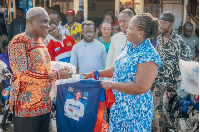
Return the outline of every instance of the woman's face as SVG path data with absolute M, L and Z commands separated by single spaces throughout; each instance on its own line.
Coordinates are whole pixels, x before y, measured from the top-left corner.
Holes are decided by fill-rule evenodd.
M 110 15 L 106 15 L 103 20 L 105 22 L 106 21 L 112 23 L 113 21 L 111 16 Z
M 102 36 L 106 37 L 111 36 L 111 32 L 112 28 L 111 30 L 111 24 L 107 23 L 103 23 L 101 29 Z
M 127 30 L 127 34 L 126 37 L 127 35 L 127 40 L 133 43 L 137 43 L 137 42 L 139 38 L 139 36 L 142 37 L 139 30 L 138 30 L 137 26 L 138 22 L 137 24 L 137 18 L 135 17 L 133 17 L 130 22 Z

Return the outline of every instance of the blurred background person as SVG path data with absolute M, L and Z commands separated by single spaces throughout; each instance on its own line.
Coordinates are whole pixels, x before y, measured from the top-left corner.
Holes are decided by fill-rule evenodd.
M 24 17 L 23 19 L 24 11 L 22 8 L 18 8 L 16 12 L 16 18 L 10 23 L 8 31 L 8 42 L 16 35 L 25 31 L 26 27 L 26 20 Z
M 77 44 L 82 38 L 82 34 L 81 36 L 82 30 L 81 24 L 77 23 L 75 19 L 75 11 L 71 9 L 69 9 L 68 11 L 67 9 L 66 15 L 68 23 L 64 26 L 70 31 L 70 34 L 74 39 Z
M 190 22 L 186 22 L 183 27 L 183 33 L 180 35 L 183 40 L 184 40 L 187 45 L 189 45 L 189 46 L 191 50 L 190 55 L 190 59 L 193 61 L 195 61 L 193 60 L 200 55 L 198 55 L 199 51 L 199 38 L 196 36 L 192 35 L 193 31 L 193 24 Z M 195 54 L 197 54 L 197 55 L 195 58 Z
M 76 22 L 80 24 L 84 21 L 83 15 L 84 17 L 84 15 L 82 10 L 79 10 L 76 14 Z
M 102 36 L 101 36 L 98 38 L 96 39 L 99 41 L 105 46 L 107 54 L 110 46 L 111 40 L 112 26 L 110 22 L 106 21 L 102 23 L 101 26 L 101 30 Z
M 59 13 L 61 22 L 61 25 L 64 26 L 67 21 L 66 16 L 64 13 L 60 12 L 60 6 L 58 5 L 54 5 L 53 8 L 53 10 Z

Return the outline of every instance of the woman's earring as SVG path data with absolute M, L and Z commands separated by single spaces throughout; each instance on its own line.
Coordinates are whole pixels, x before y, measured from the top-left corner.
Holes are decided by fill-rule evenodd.
M 140 35 L 139 36 L 140 38 Z

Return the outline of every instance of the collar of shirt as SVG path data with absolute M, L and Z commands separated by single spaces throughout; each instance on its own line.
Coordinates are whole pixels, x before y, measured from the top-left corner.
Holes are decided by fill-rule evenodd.
M 56 42 L 60 42 L 62 46 L 63 47 L 64 47 L 63 40 L 66 39 L 66 36 L 61 34 L 62 36 L 62 41 L 60 41 L 56 39 L 53 37 L 52 38 L 53 41 Z
M 134 49 L 135 51 L 142 50 L 140 49 L 150 43 L 150 41 L 151 40 L 147 39 L 145 40 L 140 44 L 137 46 L 132 48 L 133 44 L 132 42 L 128 42 L 126 45 L 128 46 L 128 49 Z
M 168 43 L 172 40 L 174 40 L 172 39 L 176 37 L 176 33 L 175 30 L 173 30 L 169 40 L 167 43 Z M 158 36 L 157 39 L 160 43 L 157 44 L 162 44 L 163 46 L 163 40 L 162 39 L 164 34 L 162 34 Z
M 77 23 L 75 21 L 72 27 L 71 25 L 71 28 L 69 26 L 69 22 L 66 26 L 66 28 L 70 29 L 69 30 L 75 26 Z

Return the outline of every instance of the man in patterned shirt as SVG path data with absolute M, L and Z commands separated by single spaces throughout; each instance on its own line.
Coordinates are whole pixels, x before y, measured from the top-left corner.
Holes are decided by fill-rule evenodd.
M 166 129 L 166 121 L 164 117 L 163 107 L 167 107 L 163 105 L 163 96 L 167 89 L 176 87 L 180 71 L 179 68 L 179 58 L 185 60 L 190 60 L 190 50 L 187 44 L 185 44 L 185 43 L 180 36 L 176 34 L 173 28 L 175 18 L 173 14 L 169 12 L 164 12 L 166 13 L 163 13 L 160 19 L 160 30 L 161 34 L 158 36 L 156 49 L 159 54 L 162 61 L 162 64 L 156 78 L 152 87 L 152 90 L 154 102 L 154 115 L 152 125 L 152 131 L 160 132 L 164 132 Z M 161 115 L 157 115 L 158 112 Z
M 49 127 L 51 104 L 50 93 L 52 85 L 52 81 L 58 79 L 66 79 L 70 77 L 69 70 L 67 67 L 63 69 L 56 71 L 52 71 L 50 65 L 50 56 L 46 47 L 43 40 L 48 33 L 49 23 L 49 18 L 47 13 L 42 7 L 36 7 L 29 10 L 26 14 L 26 32 L 16 35 L 10 42 L 8 49 L 9 54 L 10 66 L 13 72 L 13 76 L 12 89 L 10 92 L 10 101 L 9 106 L 14 115 L 14 131 L 21 132 L 49 132 Z

